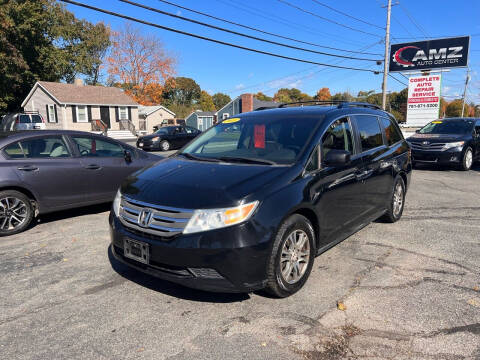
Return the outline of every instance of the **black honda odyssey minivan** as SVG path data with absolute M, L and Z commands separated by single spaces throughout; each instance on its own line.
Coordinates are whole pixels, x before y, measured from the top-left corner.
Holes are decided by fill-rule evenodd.
M 276 108 L 245 113 L 223 121 L 205 132 L 174 155 L 135 173 L 126 179 L 117 194 L 110 217 L 112 253 L 117 259 L 131 267 L 160 278 L 205 290 L 223 292 L 248 292 L 264 288 L 275 296 L 286 297 L 298 291 L 309 277 L 315 257 L 381 216 L 388 222 L 395 222 L 401 217 L 412 168 L 410 148 L 402 135 L 394 118 L 374 105 L 363 103 L 317 103 L 307 106 L 281 105 Z

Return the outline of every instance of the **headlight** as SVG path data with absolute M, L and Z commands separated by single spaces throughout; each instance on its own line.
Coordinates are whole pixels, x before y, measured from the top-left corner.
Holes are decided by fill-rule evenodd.
M 114 213 L 116 217 L 119 217 L 119 213 L 121 204 L 121 194 L 119 189 L 116 194 L 115 198 L 113 202 L 113 207 Z
M 159 140 L 160 139 L 157 135 L 157 137 L 152 138 L 153 143 L 154 142 Z
M 195 210 L 192 217 L 189 221 L 183 232 L 184 233 L 193 233 L 221 228 L 237 224 L 249 219 L 257 207 L 259 202 L 255 201 L 250 203 L 241 205 L 237 207 L 218 209 Z
M 446 150 L 457 147 L 461 147 L 463 146 L 465 142 L 463 141 L 458 142 L 447 143 L 443 146 L 442 150 Z

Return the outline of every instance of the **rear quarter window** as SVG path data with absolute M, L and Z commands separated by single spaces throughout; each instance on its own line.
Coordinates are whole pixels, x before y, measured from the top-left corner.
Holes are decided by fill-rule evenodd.
M 355 115 L 355 117 L 359 134 L 361 146 L 361 151 L 367 151 L 374 148 L 384 145 L 383 140 L 382 132 L 378 121 L 378 117 L 373 115 Z
M 3 151 L 5 155 L 12 159 L 24 158 L 24 154 L 23 151 L 18 142 L 15 142 L 5 147 Z
M 387 145 L 390 146 L 402 140 L 403 138 L 398 129 L 395 125 L 392 120 L 387 118 L 381 117 L 380 120 L 385 131 L 386 138 L 387 142 Z
M 42 123 L 42 117 L 41 119 L 40 115 L 32 115 L 31 118 L 32 123 Z
M 29 123 L 31 123 L 31 120 L 29 115 L 19 115 L 19 122 L 24 124 Z

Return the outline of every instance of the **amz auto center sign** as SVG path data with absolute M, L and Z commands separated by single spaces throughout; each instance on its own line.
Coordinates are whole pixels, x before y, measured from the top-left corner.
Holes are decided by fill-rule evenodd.
M 468 66 L 468 56 L 470 37 L 464 37 L 448 38 L 425 41 L 397 44 L 392 44 L 390 50 L 390 55 L 389 72 L 400 72 L 418 70 L 460 67 L 464 67 Z
M 407 109 L 407 125 L 416 126 L 423 126 L 439 117 L 440 101 L 441 79 L 441 75 L 432 75 L 430 76 L 418 76 L 409 78 Z

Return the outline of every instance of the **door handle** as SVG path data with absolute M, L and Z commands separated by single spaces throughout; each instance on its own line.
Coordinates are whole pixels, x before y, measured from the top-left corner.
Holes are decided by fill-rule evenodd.
M 355 175 L 358 181 L 359 180 L 363 180 L 374 171 L 372 170 L 367 170 L 360 172 L 355 174 Z
M 85 169 L 92 170 L 97 170 L 102 168 L 99 165 L 95 164 L 90 164 L 86 166 L 85 165 Z
M 27 165 L 25 166 L 19 167 L 16 169 L 23 171 L 34 171 L 38 170 L 38 167 L 31 165 Z

